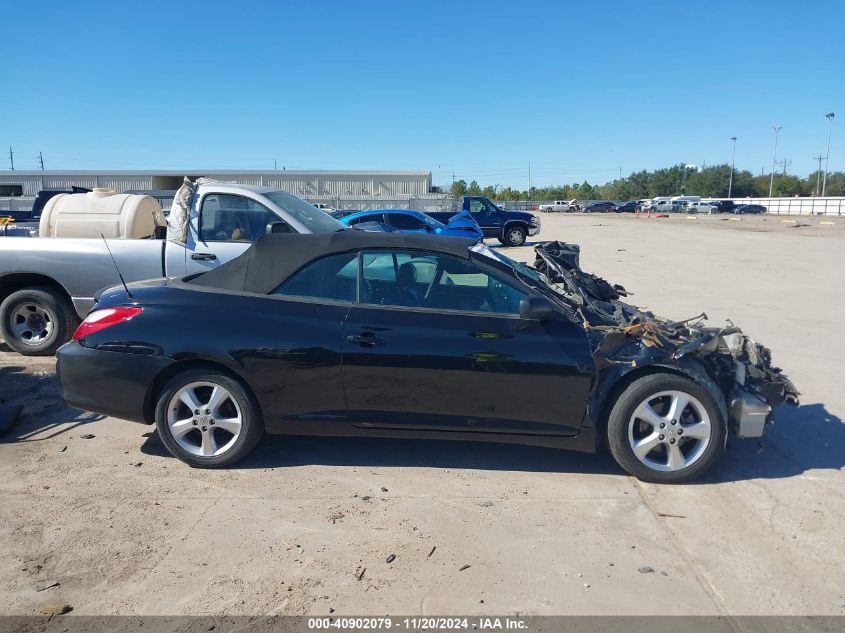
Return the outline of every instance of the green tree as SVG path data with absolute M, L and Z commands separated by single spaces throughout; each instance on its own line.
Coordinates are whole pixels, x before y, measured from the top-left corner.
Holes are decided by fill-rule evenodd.
M 592 186 L 585 180 L 578 188 L 576 198 L 583 200 L 591 200 L 596 199 L 597 193 L 593 186 Z
M 469 185 L 467 189 L 467 195 L 473 195 L 477 196 L 482 194 L 482 191 L 477 181 L 473 180 Z
M 467 194 L 467 185 L 466 181 L 461 179 L 453 182 L 451 187 L 451 191 L 452 195 L 456 200 Z

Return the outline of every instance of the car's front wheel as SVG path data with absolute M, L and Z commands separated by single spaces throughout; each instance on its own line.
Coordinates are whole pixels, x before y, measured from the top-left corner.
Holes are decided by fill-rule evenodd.
M 698 477 L 712 466 L 724 449 L 726 437 L 726 425 L 718 405 L 706 389 L 688 378 L 668 373 L 654 373 L 636 379 L 621 393 L 614 404 L 607 421 L 607 438 L 610 451 L 618 464 L 630 474 L 644 481 L 656 483 L 679 483 Z
M 212 468 L 229 466 L 242 459 L 254 449 L 264 432 L 263 422 L 254 397 L 236 380 L 225 374 L 207 370 L 190 370 L 177 375 L 168 382 L 158 400 L 156 411 L 156 425 L 163 443 L 174 456 L 194 467 Z
M 525 243 L 527 236 L 527 231 L 522 226 L 516 225 L 512 225 L 505 228 L 503 243 L 507 246 L 519 246 Z

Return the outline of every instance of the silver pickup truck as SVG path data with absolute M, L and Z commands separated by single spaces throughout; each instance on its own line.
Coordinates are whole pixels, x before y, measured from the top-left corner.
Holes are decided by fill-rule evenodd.
M 316 233 L 343 230 L 345 226 L 327 214 L 292 194 L 265 187 L 234 184 L 211 183 L 196 185 L 187 201 L 183 231 L 172 231 L 173 213 L 169 220 L 168 239 L 113 239 L 106 242 L 102 239 L 7 237 L 0 239 L 0 336 L 10 348 L 25 355 L 50 355 L 70 338 L 79 322 L 93 306 L 96 291 L 120 283 L 115 263 L 127 282 L 151 278 L 182 276 L 206 271 L 239 255 L 270 228 L 274 232 Z

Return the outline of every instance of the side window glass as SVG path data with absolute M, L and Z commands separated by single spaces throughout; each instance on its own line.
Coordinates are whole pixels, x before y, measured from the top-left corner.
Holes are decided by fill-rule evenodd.
M 475 199 L 470 200 L 470 209 L 469 209 L 471 213 L 478 213 L 484 211 L 486 207 L 485 206 L 482 201 Z
M 321 258 L 307 265 L 274 290 L 272 294 L 333 300 L 348 302 L 354 302 L 356 297 L 357 277 L 357 253 L 345 253 Z
M 278 217 L 258 202 L 242 196 L 227 194 L 212 194 L 204 197 L 200 212 L 200 240 L 205 242 L 224 241 L 254 241 L 264 235 L 269 222 L 278 221 Z
M 400 230 L 422 230 L 426 227 L 421 221 L 411 215 L 401 214 L 387 214 L 388 224 Z
M 447 255 L 428 255 L 406 252 L 363 252 L 362 260 L 361 302 L 370 304 L 512 314 L 518 314 L 520 302 L 526 293 L 509 283 L 491 275 L 472 262 Z

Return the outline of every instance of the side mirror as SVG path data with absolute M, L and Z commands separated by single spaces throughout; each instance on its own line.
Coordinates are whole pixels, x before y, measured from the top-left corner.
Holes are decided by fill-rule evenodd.
M 525 319 L 539 320 L 540 321 L 548 319 L 554 315 L 556 311 L 554 307 L 550 301 L 544 297 L 536 295 L 530 295 L 522 299 L 520 303 L 520 318 Z
M 280 234 L 289 233 L 293 232 L 289 224 L 281 220 L 269 222 L 266 226 L 265 232 L 267 235 L 272 234 Z

